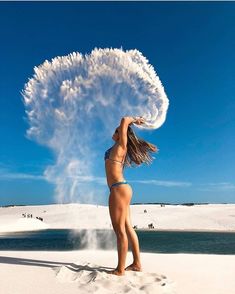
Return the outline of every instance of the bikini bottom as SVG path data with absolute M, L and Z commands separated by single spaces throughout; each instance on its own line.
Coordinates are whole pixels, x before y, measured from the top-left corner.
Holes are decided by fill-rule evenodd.
M 110 188 L 110 192 L 111 190 L 111 188 L 115 186 L 118 186 L 122 184 L 128 184 L 128 182 L 126 181 L 119 181 L 121 182 L 117 182 L 111 185 Z

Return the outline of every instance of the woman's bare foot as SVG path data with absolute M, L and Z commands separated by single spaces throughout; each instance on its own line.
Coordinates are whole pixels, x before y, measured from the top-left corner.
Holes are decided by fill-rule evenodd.
M 120 271 L 116 269 L 114 270 L 113 270 L 107 273 L 119 276 L 125 275 L 125 271 Z
M 133 263 L 124 269 L 127 271 L 142 271 L 142 269 L 140 265 Z

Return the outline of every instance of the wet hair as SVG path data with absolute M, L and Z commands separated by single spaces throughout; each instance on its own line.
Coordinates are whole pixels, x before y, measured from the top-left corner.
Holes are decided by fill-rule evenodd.
M 124 163 L 125 166 L 138 166 L 144 163 L 148 164 L 148 165 L 152 163 L 153 159 L 152 155 L 151 157 L 151 152 L 158 152 L 158 148 L 154 145 L 142 139 L 137 137 L 133 130 L 130 126 L 128 126 L 127 135 L 128 140 L 127 141 L 127 152 L 126 157 Z

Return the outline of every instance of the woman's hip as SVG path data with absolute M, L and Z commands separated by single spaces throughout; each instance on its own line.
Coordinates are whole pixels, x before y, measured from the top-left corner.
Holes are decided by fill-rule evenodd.
M 125 183 L 115 184 L 117 185 L 111 185 L 110 190 L 109 200 L 114 199 L 116 199 L 118 201 L 124 200 L 125 201 L 130 202 L 132 196 L 133 190 L 132 192 L 132 188 L 129 183 L 125 182 Z M 118 181 L 117 183 L 119 183 Z
M 119 181 L 112 183 L 114 184 L 111 184 L 109 188 L 110 190 L 111 193 L 112 188 L 117 187 L 121 185 L 129 185 L 130 186 L 128 182 L 125 180 L 121 180 L 123 181 Z

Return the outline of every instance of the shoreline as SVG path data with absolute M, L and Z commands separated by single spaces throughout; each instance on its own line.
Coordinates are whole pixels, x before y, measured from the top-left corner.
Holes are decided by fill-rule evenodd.
M 235 229 L 233 230 L 216 230 L 210 229 L 212 230 L 205 229 L 207 230 L 197 229 L 151 229 L 145 228 L 147 229 L 143 229 L 139 228 L 141 229 L 135 229 L 135 231 L 148 231 L 161 232 L 190 232 L 213 233 L 235 233 Z
M 140 232 L 178 232 L 195 233 L 193 232 L 204 233 L 235 233 L 235 230 L 212 230 L 192 229 L 147 229 L 149 228 L 144 229 L 140 228 L 141 229 L 134 229 L 135 231 Z M 56 230 L 62 230 L 81 231 L 113 231 L 113 229 L 105 228 L 93 228 L 95 229 L 87 228 L 68 228 L 60 227 L 62 228 L 56 227 L 58 228 L 54 228 L 36 229 L 32 230 L 14 231 L 8 231 L 4 232 L 0 231 L 0 236 L 8 235 L 16 233 L 28 233 L 32 232 L 33 233 L 41 231 Z

